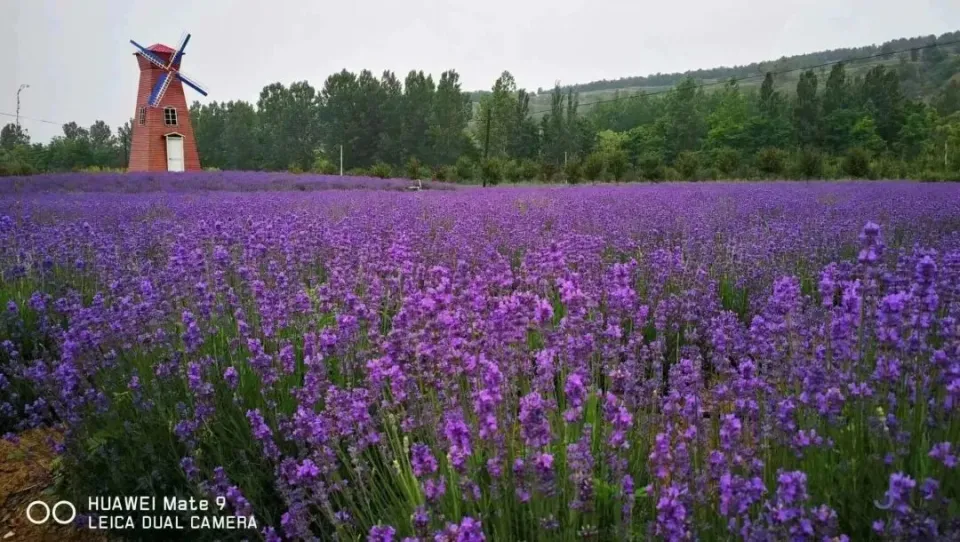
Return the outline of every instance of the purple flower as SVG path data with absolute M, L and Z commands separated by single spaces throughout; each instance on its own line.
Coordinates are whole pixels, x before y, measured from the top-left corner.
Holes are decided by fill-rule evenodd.
M 231 389 L 236 389 L 237 385 L 238 385 L 239 375 L 235 367 L 231 366 L 225 369 L 223 375 L 223 379 Z
M 372 527 L 367 538 L 368 542 L 394 542 L 395 538 L 396 530 L 391 526 L 378 525 Z
M 928 454 L 931 458 L 936 459 L 943 463 L 947 468 L 955 468 L 958 464 L 956 455 L 951 453 L 952 445 L 950 442 L 941 442 L 933 446 Z
M 534 448 L 541 448 L 547 446 L 552 439 L 548 414 L 548 406 L 538 392 L 532 392 L 521 398 L 520 405 L 519 419 L 521 426 L 521 434 L 527 446 Z
M 411 448 L 411 464 L 414 475 L 420 478 L 435 473 L 438 468 L 437 460 L 433 455 L 429 447 L 424 444 L 416 443 Z

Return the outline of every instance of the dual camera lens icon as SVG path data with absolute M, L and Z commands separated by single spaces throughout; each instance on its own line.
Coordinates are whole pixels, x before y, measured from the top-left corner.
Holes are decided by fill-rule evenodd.
M 36 525 L 41 525 L 46 523 L 52 518 L 57 523 L 63 525 L 69 524 L 75 519 L 77 514 L 75 506 L 70 501 L 60 501 L 56 503 L 51 507 L 46 503 L 42 501 L 33 501 L 26 507 L 26 518 L 32 523 Z

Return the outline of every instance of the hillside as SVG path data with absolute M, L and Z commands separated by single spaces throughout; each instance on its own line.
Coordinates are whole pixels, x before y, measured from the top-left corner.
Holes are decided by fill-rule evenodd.
M 902 87 L 907 96 L 916 99 L 927 97 L 940 88 L 945 81 L 960 71 L 960 30 L 937 36 L 933 35 L 895 39 L 876 45 L 828 50 L 756 62 L 743 66 L 719 67 L 664 74 L 625 77 L 614 80 L 602 80 L 562 87 L 565 91 L 572 88 L 580 94 L 581 112 L 588 111 L 592 102 L 611 99 L 618 95 L 642 92 L 651 93 L 667 91 L 686 77 L 692 77 L 708 90 L 721 87 L 717 84 L 733 78 L 744 79 L 739 83 L 742 89 L 759 88 L 766 72 L 789 72 L 776 76 L 775 83 L 778 89 L 788 93 L 794 92 L 802 69 L 850 59 L 890 53 L 889 56 L 848 63 L 847 68 L 848 74 L 855 77 L 878 65 L 897 67 L 901 71 Z M 931 75 L 918 68 L 926 54 L 945 54 L 953 61 L 940 73 Z M 539 89 L 531 96 L 531 109 L 535 114 L 550 107 L 550 89 Z M 945 44 L 931 53 L 927 50 L 904 52 L 910 49 L 929 46 L 936 43 Z M 489 91 L 484 90 L 471 93 L 471 99 L 475 102 Z M 829 67 L 817 69 L 825 74 Z

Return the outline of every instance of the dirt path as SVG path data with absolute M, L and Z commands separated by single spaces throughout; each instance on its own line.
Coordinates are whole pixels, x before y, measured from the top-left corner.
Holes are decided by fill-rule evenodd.
M 34 525 L 27 520 L 25 513 L 27 507 L 31 502 L 39 500 L 51 505 L 57 501 L 52 491 L 53 487 L 52 465 L 56 457 L 49 444 L 57 434 L 50 429 L 36 429 L 21 434 L 16 444 L 0 439 L 0 542 L 40 541 L 63 542 L 105 542 L 109 540 L 101 534 L 68 525 L 59 525 L 52 521 L 42 525 Z M 43 517 L 43 509 L 34 509 L 34 517 Z

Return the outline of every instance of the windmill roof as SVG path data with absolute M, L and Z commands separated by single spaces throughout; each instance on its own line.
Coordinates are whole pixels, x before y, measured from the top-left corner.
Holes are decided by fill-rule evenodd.
M 176 52 L 175 50 L 168 46 L 160 43 L 156 43 L 146 48 L 152 52 L 172 54 Z

